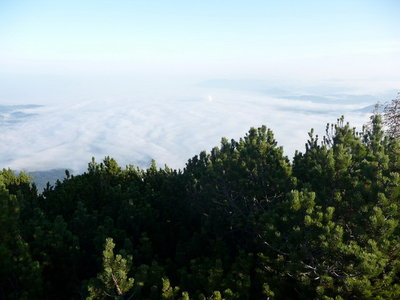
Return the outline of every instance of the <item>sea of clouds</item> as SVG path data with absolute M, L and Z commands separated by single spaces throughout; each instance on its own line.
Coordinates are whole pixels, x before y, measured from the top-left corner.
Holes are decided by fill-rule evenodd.
M 0 105 L 0 124 L 2 128 L 0 132 L 0 166 L 17 170 L 39 171 L 60 168 L 69 168 L 75 173 L 84 172 L 92 156 L 99 160 L 107 156 L 113 157 L 123 166 L 130 164 L 147 167 L 153 158 L 159 166 L 167 165 L 174 168 L 183 168 L 188 159 L 202 151 L 219 145 L 221 137 L 237 139 L 245 135 L 249 128 L 264 125 L 272 129 L 279 144 L 284 147 L 285 153 L 291 158 L 296 150 L 303 151 L 309 129 L 314 128 L 322 136 L 327 122 L 334 122 L 342 115 L 355 127 L 359 128 L 367 122 L 372 105 L 381 99 L 372 95 L 351 95 L 340 93 L 323 94 L 317 93 L 290 93 L 280 90 L 265 90 L 257 88 L 258 83 L 242 82 L 206 81 L 199 84 L 191 90 L 171 95 L 160 93 L 154 97 L 148 97 L 144 95 L 120 96 L 99 99 L 87 97 L 83 99 L 38 105 Z

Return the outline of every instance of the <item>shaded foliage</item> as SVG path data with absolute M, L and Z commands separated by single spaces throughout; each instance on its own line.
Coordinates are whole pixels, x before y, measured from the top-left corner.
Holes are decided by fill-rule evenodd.
M 326 134 L 321 140 L 311 131 L 304 152 L 297 152 L 291 163 L 275 140 L 272 131 L 264 126 L 250 131 L 239 141 L 222 139 L 220 146 L 191 158 L 183 170 L 157 167 L 154 161 L 147 170 L 132 167 L 121 168 L 114 159 L 107 157 L 101 162 L 90 161 L 87 172 L 76 176 L 67 175 L 65 179 L 49 186 L 40 195 L 25 174 L 16 176 L 9 170 L 0 171 L 0 299 L 266 299 L 400 299 L 399 221 L 400 217 L 400 141 L 384 134 L 380 115 L 374 115 L 371 125 L 358 132 L 341 118 L 337 123 L 327 126 Z

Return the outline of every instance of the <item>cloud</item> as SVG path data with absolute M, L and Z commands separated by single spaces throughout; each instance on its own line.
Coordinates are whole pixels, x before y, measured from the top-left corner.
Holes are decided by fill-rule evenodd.
M 131 164 L 147 167 L 151 159 L 155 159 L 159 165 L 166 164 L 174 168 L 182 168 L 190 157 L 219 144 L 221 136 L 237 139 L 245 134 L 251 126 L 256 127 L 264 124 L 273 129 L 279 145 L 283 145 L 287 155 L 292 156 L 296 149 L 303 150 L 309 128 L 315 128 L 317 132 L 322 135 L 327 122 L 333 122 L 343 114 L 352 125 L 360 127 L 364 123 L 368 121 L 367 112 L 360 110 L 372 102 L 364 102 L 332 101 L 328 103 L 315 102 L 301 98 L 296 100 L 286 98 L 272 97 L 246 91 L 235 91 L 204 87 L 183 92 L 178 96 L 154 97 L 150 99 L 146 97 L 118 98 L 111 100 L 98 100 L 42 106 L 21 107 L 16 110 L 23 114 L 31 115 L 16 123 L 2 124 L 3 128 L 0 137 L 3 146 L 0 153 L 0 166 L 34 171 L 58 168 L 68 168 L 78 172 L 84 171 L 92 156 L 99 160 L 108 155 L 114 157 L 122 165 Z M 6 114 L 0 110 L 0 115 Z

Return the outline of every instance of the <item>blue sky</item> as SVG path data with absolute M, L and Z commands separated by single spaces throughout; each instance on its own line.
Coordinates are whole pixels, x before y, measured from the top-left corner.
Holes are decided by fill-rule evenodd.
M 269 73 L 264 69 L 276 67 L 276 63 L 281 61 L 282 65 L 276 75 L 290 73 L 290 64 L 284 63 L 289 61 L 296 66 L 307 60 L 325 58 L 333 64 L 347 61 L 354 57 L 364 58 L 355 67 L 368 61 L 368 55 L 385 62 L 384 58 L 399 55 L 400 23 L 398 16 L 400 5 L 398 1 L 237 1 L 78 1 L 13 1 L 1 0 L 0 5 L 0 63 L 4 72 L 32 72 L 55 73 L 95 70 L 132 72 L 136 69 L 141 71 L 162 72 L 173 67 L 175 72 L 181 74 L 194 73 L 223 76 L 243 70 L 244 76 L 262 76 Z M 221 68 L 228 68 L 225 74 Z
M 130 163 L 145 165 L 154 157 L 160 164 L 167 163 L 173 167 L 182 167 L 187 159 L 201 151 L 217 145 L 220 137 L 239 138 L 252 126 L 266 125 L 273 129 L 280 144 L 284 146 L 288 155 L 303 147 L 309 128 L 314 127 L 321 135 L 327 122 L 334 122 L 342 113 L 358 128 L 368 121 L 368 105 L 393 99 L 400 87 L 400 2 L 396 0 L 278 1 L 150 1 L 88 0 L 84 1 L 0 0 L 0 141 L 7 146 L 0 149 L 0 166 L 17 169 L 42 170 L 58 167 L 82 171 L 93 155 L 99 159 L 109 154 L 123 164 Z M 32 104 L 43 106 L 22 106 Z

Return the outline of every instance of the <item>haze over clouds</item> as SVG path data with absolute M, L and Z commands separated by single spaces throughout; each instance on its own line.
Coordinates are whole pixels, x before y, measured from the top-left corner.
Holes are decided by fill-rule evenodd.
M 131 163 L 146 167 L 153 157 L 161 166 L 165 163 L 173 167 L 183 167 L 187 159 L 218 144 L 222 136 L 236 139 L 244 135 L 250 127 L 264 124 L 273 129 L 279 144 L 284 146 L 286 153 L 291 156 L 295 149 L 302 149 L 307 137 L 307 132 L 312 126 L 322 135 L 326 122 L 333 122 L 343 114 L 352 125 L 359 127 L 368 120 L 367 106 L 394 98 L 400 86 L 400 23 L 397 13 L 400 7 L 397 1 L 337 1 L 329 3 L 317 1 L 238 1 L 204 1 L 195 4 L 184 1 L 84 1 L 0 1 L 0 137 L 0 167 L 33 170 L 69 168 L 77 172 L 84 170 L 91 157 L 102 158 L 107 155 L 114 157 L 122 165 Z
M 95 101 L 84 101 L 77 104 L 64 104 L 23 109 L 16 107 L 13 112 L 29 115 L 19 122 L 4 124 L 0 137 L 4 144 L 1 163 L 14 169 L 42 170 L 68 167 L 81 172 L 86 166 L 92 155 L 100 159 L 107 155 L 115 157 L 122 165 L 132 163 L 147 167 L 152 157 L 160 164 L 166 163 L 174 168 L 183 167 L 187 159 L 203 150 L 210 150 L 213 146 L 218 145 L 222 136 L 236 139 L 245 134 L 250 127 L 264 124 L 273 129 L 280 144 L 285 146 L 286 153 L 292 155 L 295 149 L 302 149 L 307 136 L 307 131 L 312 127 L 317 128 L 320 134 L 327 120 L 333 121 L 344 112 L 354 126 L 360 126 L 368 120 L 366 113 L 357 109 L 365 107 L 369 102 L 345 104 L 316 103 L 302 100 L 291 100 L 247 93 L 213 90 L 213 93 L 203 97 L 176 97 L 150 100 L 141 98 Z M 13 119 L 18 119 L 18 113 Z

